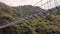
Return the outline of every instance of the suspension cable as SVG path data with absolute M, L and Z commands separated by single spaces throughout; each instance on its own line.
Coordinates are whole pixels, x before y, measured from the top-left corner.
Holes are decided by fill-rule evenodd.
M 37 2 L 33 5 L 36 5 L 41 2 L 43 1 L 41 0 Z
M 43 6 L 51 1 L 52 0 L 50 0 L 46 2 L 39 7 Z M 43 2 L 41 1 L 43 0 L 39 1 L 33 5 L 36 5 L 41 2 Z
M 50 0 L 46 2 L 39 7 L 43 6 L 51 1 L 52 0 Z

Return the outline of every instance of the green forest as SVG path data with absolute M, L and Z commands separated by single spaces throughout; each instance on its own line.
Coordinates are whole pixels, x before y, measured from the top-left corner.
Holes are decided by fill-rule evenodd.
M 58 8 L 58 11 L 54 13 L 55 12 L 49 13 L 43 16 L 39 16 L 39 17 L 28 20 L 24 21 L 25 22 L 18 23 L 8 27 L 1 29 L 0 30 L 0 34 L 60 34 L 60 10 Z M 7 24 L 19 19 L 27 16 L 32 15 L 36 13 L 42 12 L 43 11 L 47 11 L 47 10 L 40 8 L 40 7 L 28 5 L 16 7 L 12 7 L 8 6 L 3 3 L 0 3 L 0 26 Z M 53 8 L 49 10 L 52 10 L 56 8 L 56 7 Z M 56 6 L 59 7 L 60 7 L 60 6 Z

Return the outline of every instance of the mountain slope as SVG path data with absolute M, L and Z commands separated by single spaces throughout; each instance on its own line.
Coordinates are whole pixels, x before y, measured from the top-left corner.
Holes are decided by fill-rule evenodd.
M 39 7 L 30 5 L 23 5 L 25 6 L 14 7 L 14 9 L 15 9 L 19 12 L 21 13 L 19 14 L 23 14 L 20 16 L 27 16 L 32 15 L 36 13 L 42 12 L 43 11 L 47 11 Z
M 15 14 L 15 10 L 9 6 L 5 5 L 4 3 L 0 3 L 0 25 L 5 24 L 11 22 L 15 19 L 14 14 L 15 16 L 14 12 Z
M 58 10 L 58 12 L 57 11 L 56 12 L 54 11 L 55 10 L 55 8 L 50 9 L 50 11 L 52 10 L 53 12 L 51 12 L 51 13 L 44 16 L 38 17 L 37 18 L 34 18 L 30 20 L 27 20 L 23 22 L 21 22 L 12 26 L 7 27 L 0 30 L 0 34 L 60 34 L 60 15 L 59 15 L 60 14 L 59 12 L 60 12 L 60 10 Z M 31 15 L 34 14 L 34 11 L 35 13 L 38 13 L 43 11 L 47 11 L 38 7 L 35 7 L 30 5 L 29 6 L 26 5 L 26 6 L 15 7 L 15 8 L 14 7 L 13 8 L 6 5 L 2 3 L 0 3 L 0 6 L 1 8 L 0 8 L 0 25 L 2 25 L 8 23 L 23 17 L 25 16 Z M 59 14 L 58 14 L 59 13 Z
M 51 13 L 51 14 L 60 15 L 60 6 L 59 6 L 49 9 Z

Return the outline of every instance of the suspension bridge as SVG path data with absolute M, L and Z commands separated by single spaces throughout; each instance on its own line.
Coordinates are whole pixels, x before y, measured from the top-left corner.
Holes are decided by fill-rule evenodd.
M 27 20 L 34 19 L 32 18 L 37 18 L 41 16 L 43 16 L 47 14 L 50 14 L 52 12 L 58 12 L 56 11 L 60 10 L 60 8 L 56 6 L 59 4 L 57 4 L 57 0 L 54 0 L 56 7 L 54 10 L 50 10 L 49 7 L 48 3 L 52 0 L 50 0 L 45 3 L 40 5 L 43 6 L 46 4 L 48 5 L 48 10 L 47 11 L 43 11 L 39 13 L 34 13 L 36 14 L 28 16 L 24 18 L 22 18 L 20 19 L 7 24 L 0 26 L 0 29 L 2 29 L 13 25 L 17 23 L 21 23 Z M 43 0 L 39 1 L 36 3 L 35 4 L 35 5 L 41 2 L 43 2 L 41 1 Z

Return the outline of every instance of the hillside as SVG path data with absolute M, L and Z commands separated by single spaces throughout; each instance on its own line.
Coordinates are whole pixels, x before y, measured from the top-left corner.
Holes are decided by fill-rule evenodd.
M 60 15 L 60 6 L 59 6 L 49 9 L 51 12 L 51 14 Z
M 0 3 L 0 25 L 5 24 L 11 22 L 15 20 L 15 10 L 9 6 L 5 5 L 4 3 Z
M 39 12 L 44 11 L 44 10 L 38 7 L 34 7 L 30 5 L 28 6 L 24 6 L 16 7 L 12 7 L 8 6 L 3 3 L 0 3 L 0 23 L 2 23 L 1 26 L 4 22 L 5 21 L 10 22 L 18 19 L 26 16 L 29 16 L 35 13 L 39 13 Z M 40 10 L 41 10 L 42 11 L 40 11 Z
M 24 6 L 12 7 L 17 10 L 21 15 L 21 16 L 25 17 L 24 16 L 34 15 L 32 14 L 38 13 L 43 11 L 47 11 L 39 7 L 30 5 L 24 5 Z
M 36 18 L 30 19 L 32 20 L 27 20 L 23 22 L 19 23 L 9 27 L 4 28 L 0 30 L 0 34 L 60 34 L 60 10 L 56 11 L 57 12 L 54 11 L 56 7 L 53 8 L 49 10 L 51 11 L 51 10 L 55 12 L 52 12 L 49 14 Z M 0 25 L 2 25 L 8 23 L 9 23 L 23 17 L 28 16 L 32 14 L 34 14 L 34 12 L 37 13 L 44 11 L 47 11 L 45 10 L 35 6 L 28 5 L 17 7 L 11 7 L 6 5 L 2 3 L 0 3 Z M 57 7 L 59 7 L 58 5 Z

